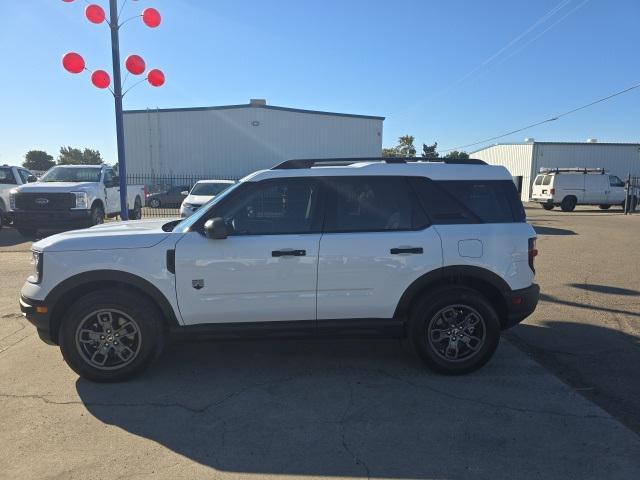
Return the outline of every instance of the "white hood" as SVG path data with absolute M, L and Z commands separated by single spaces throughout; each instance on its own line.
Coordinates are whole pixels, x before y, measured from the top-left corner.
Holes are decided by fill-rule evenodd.
M 190 194 L 185 198 L 184 203 L 187 203 L 193 205 L 200 206 L 214 198 L 216 196 L 200 195 L 192 195 Z
M 19 192 L 48 193 L 61 192 L 59 193 L 81 191 L 88 188 L 92 188 L 97 184 L 89 182 L 36 182 L 34 183 L 25 184 L 19 187 Z
M 33 244 L 33 250 L 59 252 L 66 251 L 102 250 L 148 248 L 158 244 L 172 233 L 162 231 L 162 226 L 173 219 L 155 219 L 142 221 L 118 222 L 110 222 L 90 228 L 70 231 L 50 236 Z

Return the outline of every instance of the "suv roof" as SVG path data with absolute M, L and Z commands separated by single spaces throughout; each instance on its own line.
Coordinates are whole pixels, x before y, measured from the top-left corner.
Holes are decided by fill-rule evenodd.
M 474 159 L 469 159 L 391 158 L 374 157 L 370 158 L 301 159 L 283 162 L 268 170 L 257 171 L 245 177 L 240 181 L 257 181 L 272 178 L 332 176 L 408 176 L 423 177 L 440 180 L 512 180 L 511 175 L 505 167 L 488 165 L 482 161 Z

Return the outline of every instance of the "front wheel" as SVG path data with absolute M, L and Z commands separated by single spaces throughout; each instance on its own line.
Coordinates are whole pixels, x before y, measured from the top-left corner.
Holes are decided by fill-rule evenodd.
M 499 342 L 500 332 L 500 323 L 494 308 L 482 295 L 471 289 L 453 287 L 435 292 L 422 300 L 412 311 L 409 328 L 410 336 L 420 357 L 427 366 L 436 372 L 451 375 L 464 374 L 480 369 L 493 355 Z
M 103 224 L 104 222 L 105 215 L 103 207 L 100 205 L 94 205 L 91 210 L 90 217 L 90 226 L 94 226 L 96 225 Z
M 60 347 L 65 361 L 77 374 L 86 379 L 98 382 L 114 382 L 126 380 L 142 372 L 160 353 L 163 343 L 163 333 L 161 315 L 155 305 L 148 300 L 125 290 L 117 289 L 103 289 L 89 294 L 79 299 L 65 315 L 60 331 Z

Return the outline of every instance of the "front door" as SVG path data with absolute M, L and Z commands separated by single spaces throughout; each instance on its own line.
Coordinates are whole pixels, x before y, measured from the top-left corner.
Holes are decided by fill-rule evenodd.
M 319 190 L 315 180 L 289 178 L 268 180 L 242 185 L 234 195 L 214 206 L 207 218 L 223 217 L 230 236 L 221 240 L 208 239 L 199 231 L 188 232 L 176 245 L 176 287 L 180 311 L 185 324 L 293 321 L 311 321 L 311 328 L 315 326 L 316 308 L 317 266 L 321 224 Z
M 618 177 L 613 175 L 609 175 L 609 188 L 607 194 L 607 204 L 613 205 L 617 205 L 623 203 L 625 199 L 625 183 Z
M 323 183 L 328 187 L 325 227 L 321 242 L 318 272 L 318 328 L 322 329 L 329 320 L 344 319 L 391 319 L 402 294 L 413 281 L 423 274 L 442 266 L 442 249 L 440 237 L 433 227 L 429 227 L 427 218 L 405 177 L 362 176 L 352 177 L 325 178 Z

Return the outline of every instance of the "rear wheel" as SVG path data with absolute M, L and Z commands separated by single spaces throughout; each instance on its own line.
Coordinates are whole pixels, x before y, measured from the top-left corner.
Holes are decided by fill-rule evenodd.
M 435 292 L 422 300 L 412 311 L 409 328 L 410 336 L 419 356 L 428 367 L 437 372 L 452 375 L 468 373 L 482 367 L 493 355 L 498 345 L 500 334 L 500 322 L 494 309 L 488 301 L 476 291 L 470 289 L 453 287 Z
M 149 206 L 152 208 L 159 208 L 161 205 L 160 199 L 154 198 L 149 201 Z
M 603 210 L 607 210 L 612 206 L 608 204 L 602 204 L 604 205 L 599 205 L 599 208 Z
M 541 204 L 544 209 L 549 211 L 554 209 L 554 207 L 555 205 L 547 203 L 543 203 Z
M 79 299 L 65 315 L 60 330 L 60 345 L 63 357 L 69 366 L 82 377 L 97 382 L 111 382 L 122 381 L 133 377 L 143 371 L 160 354 L 163 344 L 163 331 L 160 313 L 154 304 L 148 300 L 121 289 L 103 289 L 89 294 Z
M 565 212 L 570 212 L 574 210 L 576 206 L 577 202 L 577 199 L 573 196 L 567 196 L 562 200 L 561 205 L 561 210 Z

